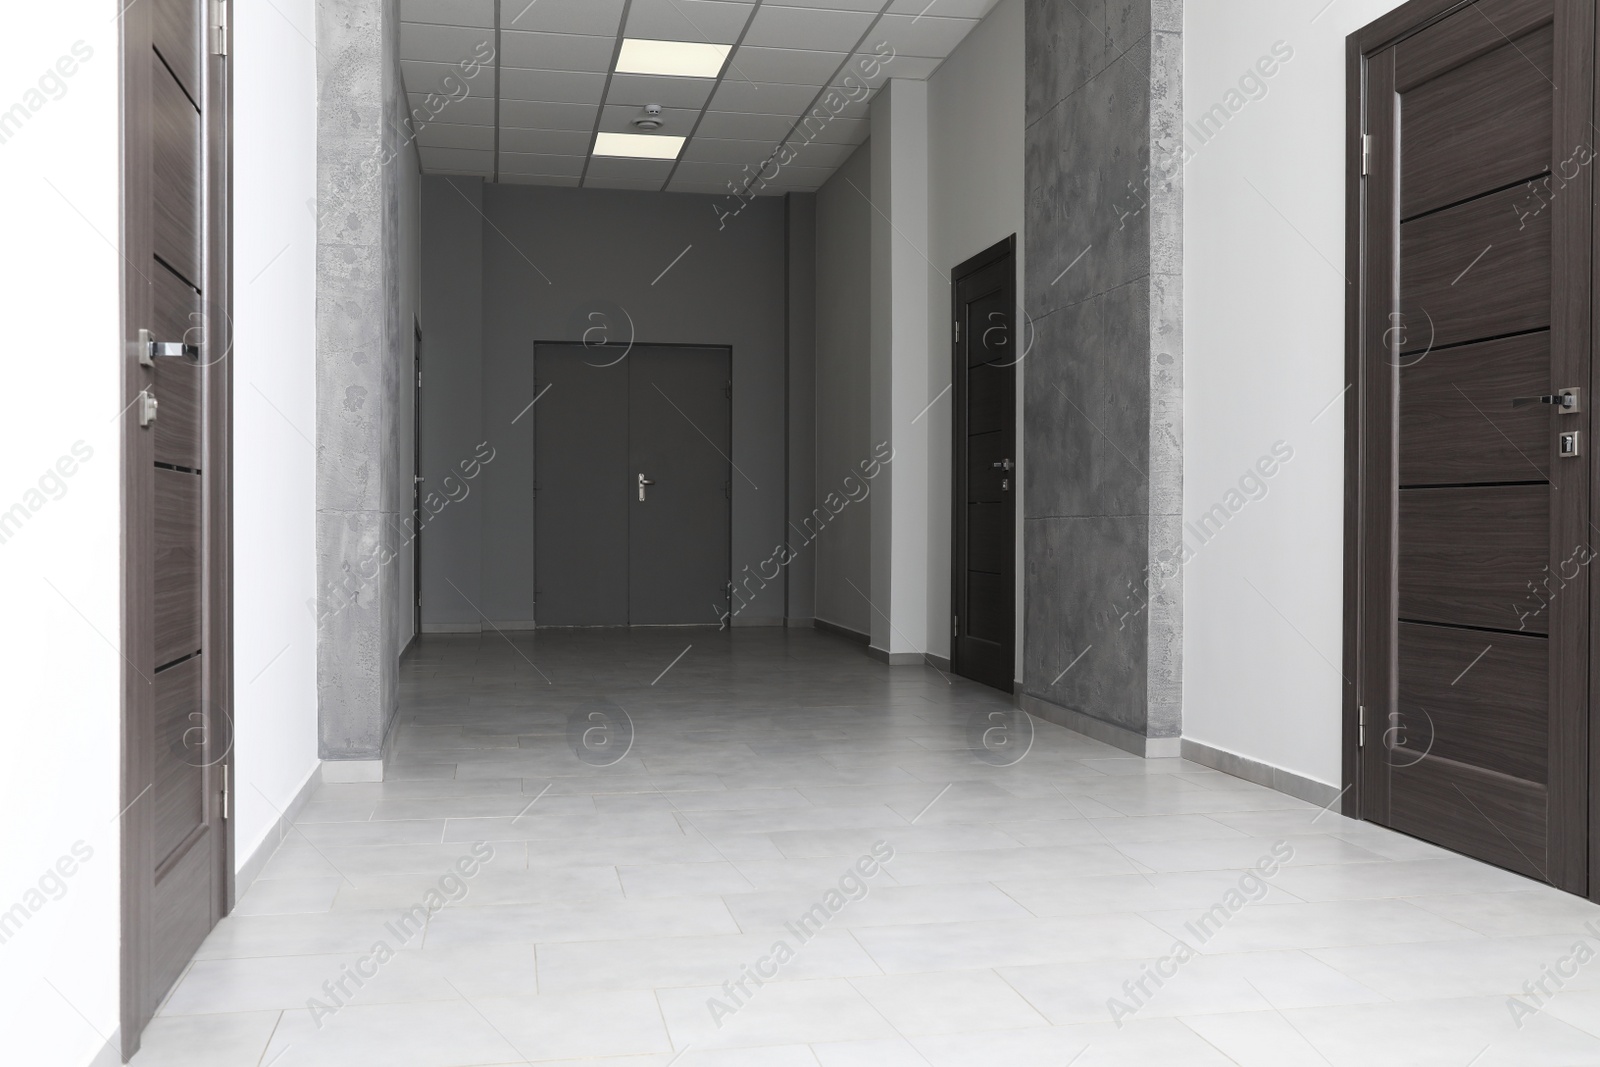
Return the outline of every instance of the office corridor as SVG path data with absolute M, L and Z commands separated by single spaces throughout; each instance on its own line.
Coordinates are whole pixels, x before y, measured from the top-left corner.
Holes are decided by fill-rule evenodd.
M 395 1067 L 583 1063 L 613 1067 L 1189 1064 L 1572 1064 L 1600 1062 L 1600 966 L 1562 965 L 1600 910 L 1583 900 L 1181 760 L 1142 760 L 1045 723 L 1030 740 L 1004 696 L 928 668 L 884 667 L 838 637 L 776 630 L 557 632 L 425 637 L 404 662 L 395 753 L 382 784 L 321 784 L 262 874 L 210 937 L 147 1031 L 135 1067 L 247 1067 L 371 1063 Z

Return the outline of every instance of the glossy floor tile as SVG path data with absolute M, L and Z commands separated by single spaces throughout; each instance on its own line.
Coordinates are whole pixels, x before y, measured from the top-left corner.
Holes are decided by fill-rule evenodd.
M 1600 908 L 1490 867 L 1178 759 L 1143 760 L 1045 723 L 1017 739 L 1023 759 L 997 767 L 971 746 L 1008 697 L 924 667 L 883 667 L 843 640 L 811 632 L 690 630 L 425 637 L 405 660 L 394 754 L 382 784 L 321 784 L 236 911 L 213 932 L 151 1026 L 134 1067 L 291 1067 L 368 1062 L 403 1067 L 589 1064 L 593 1067 L 1052 1067 L 1118 1064 L 1600 1064 Z

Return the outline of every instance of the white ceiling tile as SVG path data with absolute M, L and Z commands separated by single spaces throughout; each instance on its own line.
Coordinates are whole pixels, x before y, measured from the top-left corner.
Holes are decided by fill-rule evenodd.
M 504 128 L 500 131 L 500 145 L 503 154 L 514 153 L 524 153 L 583 156 L 588 153 L 592 139 L 592 130 L 581 131 Z
M 753 7 L 752 3 L 717 0 L 634 0 L 625 32 L 628 37 L 645 39 L 730 44 L 738 40 Z
M 609 103 L 604 107 L 599 127 L 602 131 L 620 133 L 644 133 L 631 125 L 632 120 L 640 116 L 642 108 L 638 106 Z M 664 108 L 660 117 L 664 124 L 657 132 L 671 136 L 688 136 L 699 114 L 698 110 Z
M 428 171 L 445 170 L 459 172 L 488 174 L 492 168 L 493 151 L 480 151 L 467 149 L 424 147 L 419 146 L 419 154 L 423 169 Z
M 546 71 L 504 67 L 501 72 L 500 94 L 503 100 L 533 101 L 547 103 L 577 103 L 595 105 L 599 104 L 605 91 L 606 78 L 604 74 L 592 72 Z
M 925 57 L 906 55 L 896 55 L 880 62 L 873 73 L 874 67 L 854 64 L 842 71 L 835 83 L 843 83 L 846 77 L 854 77 L 855 81 L 875 86 L 890 78 L 903 78 L 913 80 L 926 80 L 944 62 L 944 57 Z
M 430 101 L 425 94 L 411 94 L 408 99 L 412 110 L 411 118 L 414 123 L 420 125 L 429 120 L 465 124 L 494 125 L 494 104 L 492 98 L 485 96 L 475 96 L 459 100 L 453 100 L 447 97 L 437 96 Z
M 494 0 L 401 0 L 401 19 L 405 21 L 440 24 L 444 25 L 492 28 L 494 24 Z
M 846 10 L 876 14 L 883 8 L 883 0 L 784 0 L 784 6 L 800 8 Z
M 716 82 L 712 79 L 701 79 L 625 74 L 614 74 L 612 78 L 607 99 L 607 103 L 640 106 L 655 102 L 666 108 L 699 110 L 704 104 Z
M 914 16 L 954 17 L 980 19 L 988 13 L 996 4 L 998 0 L 930 0 L 894 0 L 889 9 L 890 14 L 908 14 Z M 787 0 L 792 3 L 796 0 Z
M 622 178 L 597 178 L 592 174 L 583 181 L 583 187 L 589 188 L 654 192 L 660 189 L 662 182 L 658 180 L 645 180 Z
M 742 188 L 747 180 L 752 182 L 756 180 L 754 172 L 740 165 L 732 164 L 682 161 L 674 174 L 675 179 L 706 183 L 722 183 L 733 182 L 736 187 Z
M 790 142 L 795 145 L 811 142 L 838 144 L 858 144 L 867 137 L 870 131 L 870 122 L 865 118 L 855 118 L 835 117 L 825 122 L 814 122 L 808 119 L 803 121 Z
M 407 93 L 424 95 L 430 93 L 459 99 L 463 93 L 492 99 L 494 88 L 492 66 L 482 66 L 469 78 L 458 64 L 413 60 L 401 60 L 404 83 Z
M 493 31 L 480 28 L 402 23 L 400 29 L 400 58 L 457 64 L 493 54 Z
M 687 182 L 675 177 L 667 189 L 667 193 L 720 196 L 726 196 L 731 195 L 725 183 Z
M 818 91 L 812 86 L 746 82 L 737 78 L 725 77 L 713 97 L 711 107 L 718 111 L 750 114 L 781 115 L 796 118 L 808 107 Z
M 573 34 L 615 36 L 620 28 L 624 0 L 503 0 L 501 7 L 502 29 Z
M 616 49 L 615 36 L 593 36 L 504 30 L 501 35 L 501 56 L 503 65 L 533 69 L 608 72 Z
M 752 45 L 850 52 L 874 18 L 867 12 L 763 5 L 757 14 L 743 42 Z
M 596 105 L 565 103 L 545 103 L 525 101 L 501 100 L 500 105 L 500 119 L 504 126 L 530 129 L 575 130 L 592 131 L 597 110 Z
M 885 15 L 873 30 L 874 43 L 881 40 L 893 47 L 897 55 L 944 58 L 958 44 L 977 23 L 975 19 L 924 17 L 909 15 Z
M 595 156 L 590 159 L 587 174 L 589 178 L 615 178 L 645 180 L 653 180 L 658 186 L 672 171 L 676 160 L 651 160 Z
M 732 164 L 759 164 L 772 154 L 777 145 L 777 141 L 759 140 L 725 140 L 696 136 L 687 146 L 682 157 L 685 162 L 702 162 Z
M 581 176 L 587 157 L 580 155 L 535 155 L 501 152 L 500 173 L 507 174 L 550 176 Z
M 793 125 L 793 120 L 782 116 L 770 116 L 719 112 L 711 111 L 706 113 L 696 135 L 722 139 L 769 140 L 775 142 L 787 135 Z
M 527 185 L 561 187 L 575 187 L 579 185 L 579 179 L 575 177 L 559 176 L 553 176 L 509 175 L 502 172 L 499 179 L 501 184 Z
M 815 187 L 827 179 L 834 171 L 836 167 L 807 167 L 791 165 L 780 169 L 775 176 L 768 176 L 765 184 L 769 187 L 776 185 L 788 188 L 799 187 Z
M 416 140 L 419 148 L 426 147 L 492 151 L 494 144 L 494 129 L 489 126 L 477 126 L 442 123 L 431 123 L 416 130 Z
M 744 46 L 735 51 L 728 77 L 743 77 L 759 82 L 798 84 L 820 86 L 830 79 L 847 57 L 846 53 L 780 48 Z
M 858 146 L 854 144 L 832 144 L 819 142 L 803 143 L 797 140 L 790 143 L 789 147 L 792 153 L 792 166 L 800 168 L 822 168 L 830 171 L 845 162 Z

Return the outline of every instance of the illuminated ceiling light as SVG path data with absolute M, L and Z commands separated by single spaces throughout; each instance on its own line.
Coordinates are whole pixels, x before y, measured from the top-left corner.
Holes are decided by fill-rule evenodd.
M 637 39 L 624 38 L 615 67 L 616 73 L 706 78 L 714 78 L 719 76 L 732 45 Z
M 635 134 L 601 132 L 597 137 L 593 152 L 597 156 L 669 160 L 676 159 L 681 151 L 686 139 L 682 136 Z

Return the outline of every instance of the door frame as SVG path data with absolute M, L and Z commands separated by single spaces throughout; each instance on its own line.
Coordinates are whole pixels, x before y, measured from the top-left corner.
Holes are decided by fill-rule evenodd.
M 952 387 L 950 512 L 951 516 L 950 563 L 950 605 L 953 619 L 966 615 L 962 587 L 965 537 L 965 505 L 968 475 L 963 445 L 966 423 L 966 384 L 962 369 L 962 340 L 951 330 L 951 377 Z M 965 279 L 1002 261 L 1010 261 L 1012 269 L 1006 273 L 1005 298 L 1008 337 L 1013 344 L 1018 343 L 1017 283 L 1016 278 L 1017 235 L 1013 233 L 956 266 L 950 273 L 950 322 L 960 322 L 960 285 Z M 1011 681 L 1006 691 L 1014 692 L 1017 686 L 1015 661 L 1018 644 L 1017 607 L 1019 600 L 1017 589 L 1018 553 L 1016 543 L 1018 529 L 1017 504 L 1022 498 L 1022 450 L 1017 439 L 1021 418 L 1015 387 L 1010 396 L 1016 493 L 1012 508 L 1011 601 Z M 952 673 L 961 674 L 958 634 L 952 632 L 949 665 Z M 1012 363 L 1013 369 L 1021 363 L 1021 355 Z
M 422 512 L 421 493 L 423 458 L 422 429 L 422 356 L 424 340 L 420 319 L 414 317 L 414 337 L 413 360 L 416 377 L 413 398 L 412 532 L 413 574 L 413 620 L 414 626 L 412 642 L 416 642 L 422 635 Z
M 1363 651 L 1370 638 L 1366 606 L 1376 591 L 1366 588 L 1376 570 L 1369 563 L 1368 526 L 1393 520 L 1388 514 L 1367 514 L 1364 503 L 1378 430 L 1368 396 L 1374 377 L 1366 373 L 1369 336 L 1378 328 L 1367 309 L 1385 304 L 1391 295 L 1378 290 L 1369 277 L 1366 235 L 1369 203 L 1364 172 L 1368 63 L 1373 56 L 1467 8 L 1480 0 L 1412 0 L 1347 36 L 1346 72 L 1345 414 L 1341 766 L 1340 814 L 1359 820 L 1370 807 L 1372 787 L 1364 781 L 1362 703 Z M 1574 847 L 1586 849 L 1588 855 L 1571 858 L 1572 884 L 1586 884 L 1586 895 L 1600 902 L 1600 793 L 1592 785 L 1600 780 L 1600 729 L 1589 728 L 1600 701 L 1600 678 L 1594 668 L 1600 635 L 1593 621 L 1600 618 L 1600 581 L 1591 580 L 1585 721 L 1574 724 L 1588 733 L 1586 771 L 1590 785 L 1585 831 L 1575 837 Z M 1595 16 L 1592 3 L 1575 3 L 1571 8 L 1589 21 L 1577 36 L 1590 41 L 1589 87 L 1584 97 L 1591 117 L 1600 114 L 1600 87 L 1595 78 Z M 1591 361 L 1589 394 L 1600 384 L 1600 359 L 1593 313 L 1600 304 L 1600 271 L 1591 269 L 1587 345 Z M 1568 261 L 1588 261 L 1593 248 L 1600 248 L 1600 219 L 1590 210 L 1587 244 L 1578 240 L 1552 250 Z M 1600 466 L 1590 454 L 1589 471 L 1591 514 L 1600 488 Z M 1591 406 L 1582 426 L 1592 442 L 1600 425 Z M 1382 738 L 1382 723 L 1368 722 L 1374 738 Z M 1589 141 L 1593 145 L 1593 127 L 1585 120 Z
M 209 47 L 216 37 L 210 4 L 197 4 L 201 20 L 204 110 L 205 223 L 202 364 L 206 364 L 202 573 L 204 642 L 202 708 L 221 710 L 206 727 L 208 739 L 222 725 L 226 750 L 207 767 L 221 773 L 212 908 L 217 919 L 231 911 L 236 886 L 234 870 L 234 721 L 232 494 L 232 295 L 233 203 L 231 28 L 224 29 L 224 56 Z M 134 403 L 145 386 L 135 343 L 151 312 L 151 294 L 134 263 L 150 258 L 153 114 L 150 51 L 153 46 L 152 4 L 127 5 L 117 20 L 119 33 L 121 390 L 120 530 L 121 648 L 138 650 L 152 640 L 153 584 L 149 560 L 153 503 L 141 490 L 152 461 L 152 432 L 140 426 Z M 149 997 L 148 964 L 153 945 L 152 902 L 144 874 L 152 868 L 153 822 L 143 798 L 153 776 L 146 753 L 153 742 L 154 691 L 124 650 L 120 684 L 121 773 L 119 809 L 120 881 L 119 1050 L 125 1062 L 139 1050 Z
M 728 577 L 726 585 L 726 599 L 731 611 L 734 573 L 732 569 L 734 546 L 734 535 L 732 490 L 734 486 L 732 465 L 734 461 L 734 360 L 735 350 L 733 345 L 715 343 L 647 342 L 631 339 L 625 342 L 593 342 L 581 337 L 577 340 L 538 339 L 534 341 L 529 351 L 531 374 L 534 386 L 535 404 L 540 394 L 538 387 L 538 350 L 541 346 L 572 347 L 600 350 L 622 350 L 618 360 L 623 360 L 636 348 L 708 350 L 720 350 L 726 352 L 728 363 L 728 385 L 727 390 L 729 438 L 728 443 L 730 467 L 728 481 Z M 533 554 L 534 616 L 535 629 L 544 628 L 538 623 L 539 581 L 539 559 L 537 539 L 538 477 L 537 432 L 538 413 L 535 409 L 530 430 L 532 441 L 530 448 L 533 453 L 532 472 L 534 517 L 529 540 Z M 635 628 L 631 621 L 622 628 Z M 558 625 L 551 628 L 565 628 Z

